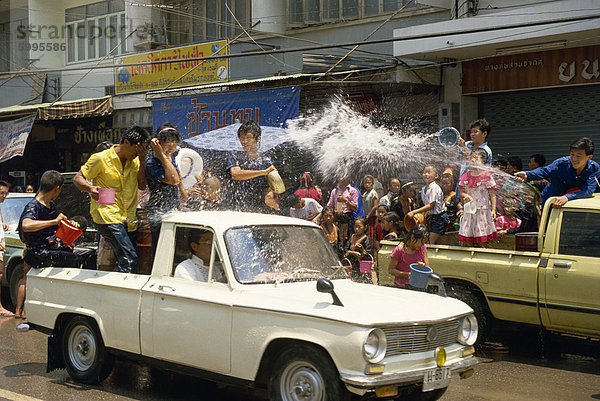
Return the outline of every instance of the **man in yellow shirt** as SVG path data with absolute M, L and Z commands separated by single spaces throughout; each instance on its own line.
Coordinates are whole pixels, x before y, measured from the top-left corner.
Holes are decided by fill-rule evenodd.
M 114 251 L 117 259 L 117 270 L 123 272 L 137 272 L 137 254 L 136 250 L 137 238 L 137 223 L 136 212 L 138 187 L 141 191 L 147 186 L 143 167 L 148 149 L 149 133 L 144 129 L 134 125 L 124 133 L 121 139 L 121 143 L 101 152 L 93 154 L 72 180 L 78 189 L 91 195 L 90 212 L 99 232 Z M 114 202 L 99 202 L 99 190 L 105 188 L 111 189 L 115 191 Z

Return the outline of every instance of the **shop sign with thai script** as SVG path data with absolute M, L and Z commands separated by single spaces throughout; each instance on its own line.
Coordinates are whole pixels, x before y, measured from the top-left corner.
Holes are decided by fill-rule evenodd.
M 78 124 L 75 129 L 74 136 L 74 143 L 78 145 L 83 144 L 97 144 L 106 141 L 114 143 L 119 143 L 122 133 L 125 129 L 107 127 L 106 122 L 102 121 L 96 128 L 85 127 L 81 124 Z
M 217 41 L 153 51 L 123 56 L 115 58 L 114 80 L 116 94 L 122 94 L 163 89 L 172 84 L 172 88 L 194 85 L 221 82 L 229 80 L 229 59 L 213 59 L 205 61 L 190 61 L 190 59 L 229 54 L 229 47 L 226 40 Z M 165 61 L 174 60 L 170 63 L 150 64 L 154 61 Z M 118 65 L 132 64 L 138 65 L 126 67 Z
M 463 63 L 463 94 L 469 94 L 534 88 L 553 87 L 600 83 L 600 46 L 588 46 L 584 47 L 503 56 L 474 60 Z
M 190 138 L 246 120 L 253 120 L 263 126 L 284 127 L 287 120 L 298 117 L 299 112 L 300 86 L 269 88 L 199 95 L 188 97 L 178 97 L 153 101 L 153 126 L 155 130 L 164 123 L 171 122 L 177 126 L 182 139 Z

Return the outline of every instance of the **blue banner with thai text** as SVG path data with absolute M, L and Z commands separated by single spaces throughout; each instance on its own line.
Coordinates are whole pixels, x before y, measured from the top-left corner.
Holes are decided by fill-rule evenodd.
M 181 135 L 181 139 L 191 138 L 245 120 L 253 120 L 262 126 L 285 127 L 287 120 L 299 117 L 300 86 L 269 89 L 261 89 L 213 94 L 206 94 L 157 100 L 152 103 L 154 131 L 164 123 L 170 122 L 176 125 Z

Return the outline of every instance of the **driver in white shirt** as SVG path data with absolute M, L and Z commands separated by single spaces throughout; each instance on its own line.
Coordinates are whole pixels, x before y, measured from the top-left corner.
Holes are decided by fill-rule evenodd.
M 198 281 L 207 282 L 208 280 L 209 267 L 211 256 L 213 240 L 213 233 L 207 230 L 193 229 L 188 234 L 188 245 L 192 254 L 191 258 L 185 260 L 178 264 L 175 270 L 174 277 Z M 213 270 L 213 279 L 217 281 L 223 281 L 223 272 L 215 266 Z

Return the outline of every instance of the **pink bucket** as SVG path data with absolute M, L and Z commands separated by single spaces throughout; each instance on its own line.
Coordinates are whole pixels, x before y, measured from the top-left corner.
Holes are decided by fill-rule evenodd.
M 55 236 L 67 245 L 72 245 L 74 241 L 82 235 L 83 231 L 73 225 L 66 220 L 61 220 L 57 230 L 56 231 Z
M 115 203 L 115 189 L 111 188 L 100 188 L 99 191 L 99 198 L 98 200 L 99 204 L 104 205 L 111 205 Z
M 360 260 L 359 263 L 359 267 L 360 273 L 362 273 L 366 274 L 371 273 L 373 262 L 372 256 L 369 253 L 369 256 L 371 256 L 371 260 Z

